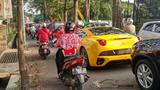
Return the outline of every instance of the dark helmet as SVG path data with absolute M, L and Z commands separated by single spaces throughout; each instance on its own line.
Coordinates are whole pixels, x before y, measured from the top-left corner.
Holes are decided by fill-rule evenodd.
M 75 24 L 69 21 L 69 22 L 66 23 L 65 28 L 65 32 L 67 32 L 74 31 L 75 25 Z

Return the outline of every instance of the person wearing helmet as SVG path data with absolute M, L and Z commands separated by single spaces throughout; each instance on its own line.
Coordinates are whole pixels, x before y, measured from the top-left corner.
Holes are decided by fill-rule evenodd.
M 49 30 L 49 28 L 48 30 L 45 23 L 43 23 L 42 28 L 42 29 L 38 31 L 38 36 L 39 42 L 49 42 L 49 37 L 51 33 Z
M 124 28 L 123 30 L 128 33 L 134 35 L 136 35 L 135 25 L 133 25 L 133 19 L 129 18 L 127 20 L 127 24 Z
M 61 36 L 62 35 L 64 34 L 64 27 L 63 26 L 59 26 L 55 31 L 54 29 L 53 36 L 55 39 L 59 39 Z
M 56 54 L 56 58 L 57 72 L 59 76 L 61 71 L 62 71 L 63 64 L 64 60 L 63 62 L 64 58 L 62 50 L 64 50 L 62 49 L 67 50 L 76 49 L 80 47 L 80 39 L 78 35 L 74 33 L 75 28 L 75 24 L 71 22 L 67 22 L 65 26 L 65 33 L 62 35 L 61 36 L 54 45 L 54 47 L 59 47 L 59 48 Z
M 31 34 L 31 38 L 34 39 L 35 37 L 36 32 L 36 28 L 34 24 L 33 23 L 30 30 Z

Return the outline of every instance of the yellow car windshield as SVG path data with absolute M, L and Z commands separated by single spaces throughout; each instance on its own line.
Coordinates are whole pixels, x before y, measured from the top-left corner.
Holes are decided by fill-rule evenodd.
M 90 30 L 95 36 L 100 35 L 114 34 L 125 34 L 125 32 L 124 32 L 119 29 L 111 27 L 99 27 L 97 28 L 91 28 Z

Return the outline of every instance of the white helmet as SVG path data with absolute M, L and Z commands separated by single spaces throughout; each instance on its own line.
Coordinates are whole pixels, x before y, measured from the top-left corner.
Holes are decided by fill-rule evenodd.
M 133 19 L 132 18 L 128 18 L 127 20 L 127 24 L 132 24 L 133 23 Z
M 47 24 L 45 23 L 43 23 L 43 27 L 47 27 Z

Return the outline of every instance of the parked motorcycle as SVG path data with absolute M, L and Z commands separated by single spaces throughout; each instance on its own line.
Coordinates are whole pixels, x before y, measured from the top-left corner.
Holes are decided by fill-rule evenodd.
M 64 84 L 64 85 L 68 86 L 70 90 L 83 90 L 83 84 L 88 81 L 89 77 L 87 74 L 87 72 L 86 68 L 84 64 L 84 58 L 77 54 L 77 50 L 75 49 L 71 49 L 73 50 L 63 50 L 63 53 L 65 57 L 63 67 L 62 74 L 61 72 L 60 78 Z
M 44 59 L 46 59 L 49 54 L 50 54 L 50 50 L 48 44 L 49 43 L 44 42 L 40 42 L 39 51 L 39 55 Z

